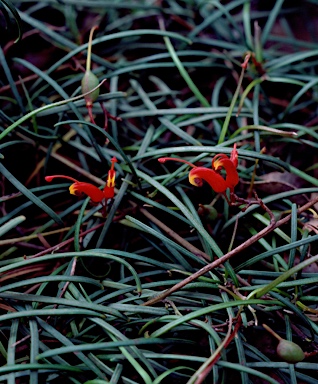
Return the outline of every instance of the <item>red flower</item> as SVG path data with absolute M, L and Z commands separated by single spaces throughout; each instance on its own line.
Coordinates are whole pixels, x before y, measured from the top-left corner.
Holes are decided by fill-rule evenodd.
M 114 165 L 117 160 L 114 156 L 111 160 L 111 167 L 109 171 L 108 170 L 108 175 L 107 179 L 106 184 L 103 190 L 104 197 L 107 199 L 112 198 L 114 197 L 114 193 L 115 181 L 116 172 L 114 168 Z
M 185 160 L 176 158 L 172 158 L 166 157 L 157 159 L 159 162 L 164 163 L 170 160 L 175 161 L 182 162 L 187 164 L 193 168 L 189 173 L 189 181 L 191 184 L 199 187 L 203 185 L 203 180 L 207 182 L 212 188 L 215 192 L 224 194 L 229 187 L 231 193 L 235 192 L 234 191 L 234 187 L 239 183 L 239 178 L 237 170 L 238 162 L 238 153 L 236 149 L 236 143 L 231 153 L 230 159 L 226 154 L 219 154 L 215 156 L 212 160 L 212 169 L 204 167 L 198 167 L 191 163 Z M 226 173 L 225 179 L 221 174 L 221 169 L 224 169 Z
M 106 184 L 103 190 L 101 190 L 92 184 L 84 182 L 81 182 L 71 177 L 63 175 L 46 176 L 45 180 L 49 182 L 56 178 L 62 178 L 70 180 L 74 182 L 69 188 L 70 193 L 77 196 L 81 196 L 83 194 L 89 196 L 94 203 L 101 203 L 105 199 L 107 200 L 114 197 L 115 180 L 116 172 L 114 169 L 114 163 L 118 161 L 114 156 L 111 160 L 111 167 L 108 173 Z

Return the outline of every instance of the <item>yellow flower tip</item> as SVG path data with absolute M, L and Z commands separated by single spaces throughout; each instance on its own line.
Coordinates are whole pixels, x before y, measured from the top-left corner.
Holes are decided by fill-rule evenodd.
M 223 166 L 224 160 L 221 158 L 216 158 L 213 162 L 213 167 L 216 171 L 217 170 Z
M 69 190 L 70 194 L 75 195 L 79 194 L 78 193 L 78 190 L 76 186 L 76 183 L 72 183 L 74 184 L 70 185 Z
M 101 202 L 104 198 L 104 196 L 103 191 L 102 191 L 91 183 L 82 182 L 78 182 L 73 184 L 69 187 L 69 192 L 74 195 L 78 196 L 82 196 L 82 194 L 86 195 L 91 198 L 91 200 L 95 203 Z
M 108 172 L 107 180 L 106 183 L 106 187 L 109 188 L 114 188 L 115 186 L 115 182 L 116 172 L 114 168 L 116 162 L 118 162 L 118 161 L 114 156 L 111 160 L 111 167 L 109 171 Z
M 116 177 L 115 171 L 110 170 L 108 173 L 107 183 L 106 184 L 108 188 L 114 188 L 115 186 L 115 175 Z
M 191 184 L 197 187 L 201 187 L 203 184 L 203 183 L 202 179 L 197 176 L 195 172 L 193 172 L 193 171 L 189 173 L 189 180 L 190 184 Z

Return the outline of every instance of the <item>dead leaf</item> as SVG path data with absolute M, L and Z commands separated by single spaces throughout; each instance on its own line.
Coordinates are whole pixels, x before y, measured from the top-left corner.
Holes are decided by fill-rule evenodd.
M 307 184 L 303 179 L 289 172 L 270 172 L 270 173 L 263 175 L 258 178 L 262 180 L 255 181 L 254 185 L 256 190 L 264 192 L 271 195 L 298 189 L 303 187 Z M 305 195 L 296 195 L 290 199 L 298 204 L 303 204 L 309 200 Z

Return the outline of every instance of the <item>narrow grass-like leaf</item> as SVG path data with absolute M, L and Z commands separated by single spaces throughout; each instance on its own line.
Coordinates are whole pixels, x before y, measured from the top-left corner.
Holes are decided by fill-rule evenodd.
M 270 376 L 266 374 L 252 368 L 242 366 L 242 365 L 234 363 L 228 362 L 219 361 L 217 364 L 223 367 L 225 367 L 229 369 L 233 369 L 238 371 L 247 373 L 248 374 L 253 375 L 260 378 L 266 380 L 268 383 L 273 384 L 279 384 L 279 382 Z
M 263 45 L 266 43 L 269 37 L 269 34 L 273 27 L 280 10 L 284 2 L 284 0 L 279 0 L 275 2 L 274 6 L 270 12 L 269 16 L 265 25 L 262 32 L 261 39 Z
M 207 17 L 203 20 L 201 24 L 197 25 L 190 33 L 189 36 L 191 39 L 198 34 L 207 27 L 211 25 L 217 20 L 222 17 L 224 13 L 223 9 L 219 9 L 212 12 L 210 11 Z M 235 0 L 237 1 L 232 1 L 226 5 L 226 10 L 229 11 L 233 10 L 236 7 L 238 7 L 246 2 L 246 0 Z
M 131 347 L 133 354 L 131 353 L 130 349 L 122 347 L 119 347 L 122 353 L 142 378 L 146 384 L 152 384 L 152 380 L 148 373 L 147 373 L 137 361 L 133 355 L 135 355 L 140 358 L 142 362 L 146 365 L 153 376 L 156 377 L 157 375 L 153 368 L 151 366 L 148 361 L 146 361 L 144 357 L 140 351 L 135 347 Z M 97 318 L 93 318 L 92 321 L 97 324 L 101 326 L 109 335 L 113 341 L 117 341 L 117 339 L 122 340 L 126 340 L 126 337 L 113 327 L 109 324 L 102 320 Z
M 318 53 L 318 49 L 313 49 L 315 50 L 311 50 L 304 52 L 300 52 L 284 55 L 272 60 L 270 60 L 264 64 L 264 67 L 267 68 L 269 73 L 275 72 L 276 71 L 291 64 L 293 64 L 298 61 L 302 61 L 308 58 L 315 57 Z
M 304 315 L 302 311 L 295 305 L 289 300 L 278 293 L 276 292 L 271 292 L 271 296 L 272 296 L 283 303 L 283 304 L 293 312 L 302 320 L 303 324 L 306 324 L 311 333 L 312 339 L 314 339 L 315 335 L 314 331 L 311 325 L 311 323 L 306 315 Z
M 190 89 L 203 106 L 208 107 L 210 105 L 206 99 L 199 90 L 197 86 L 194 83 L 188 73 L 185 69 L 174 48 L 169 38 L 170 37 L 164 36 L 164 40 L 168 51 L 170 53 L 171 57 L 177 68 L 182 77 Z
M 16 320 L 15 319 L 12 323 L 10 331 L 10 336 L 8 342 L 7 364 L 9 366 L 14 366 L 15 364 L 16 358 L 15 353 L 16 355 L 16 349 L 14 345 L 16 343 L 19 324 L 20 323 Z M 15 384 L 15 374 L 11 373 L 7 381 L 8 384 Z
M 75 308 L 69 309 L 71 308 L 62 308 L 64 309 L 58 308 L 56 309 L 52 308 L 47 309 L 32 309 L 28 311 L 24 311 L 9 313 L 5 315 L 0 315 L 0 321 L 5 321 L 14 319 L 18 319 L 26 317 L 39 316 L 77 316 L 77 315 L 82 316 L 104 316 L 96 311 L 92 311 L 84 308 L 79 309 Z
M 159 117 L 158 120 L 169 129 L 178 136 L 184 139 L 185 141 L 194 145 L 196 145 L 200 144 L 198 140 L 195 139 L 182 130 L 172 122 L 166 118 L 162 117 Z M 131 83 L 133 87 L 138 93 L 140 97 L 144 103 L 150 110 L 154 111 L 158 110 L 157 109 L 155 105 L 150 99 L 147 94 L 142 88 L 135 80 L 131 80 Z
M 33 110 L 22 117 L 5 129 L 0 135 L 0 140 L 4 138 L 6 136 L 14 129 L 33 116 L 34 116 L 38 113 L 44 111 L 53 107 L 63 105 L 85 97 L 85 94 L 83 94 L 78 96 L 57 102 L 47 105 L 44 106 L 37 109 Z M 91 90 L 88 94 L 92 92 L 97 88 L 101 86 L 101 82 L 96 88 Z
M 201 223 L 197 221 L 188 209 L 181 203 L 179 199 L 166 188 L 152 178 L 140 171 L 137 171 L 137 174 L 156 188 L 172 201 L 183 213 L 191 222 L 191 223 L 206 240 L 212 249 L 218 257 L 222 257 L 223 253 L 216 243 L 207 232 L 204 228 Z
M 294 242 L 283 246 L 278 247 L 269 251 L 262 253 L 244 262 L 239 266 L 234 269 L 236 270 L 243 269 L 257 262 L 258 261 L 262 260 L 267 257 L 271 256 L 277 253 L 281 253 L 310 243 L 318 240 L 318 235 L 315 235 L 310 237 L 300 240 Z
M 189 251 L 178 244 L 174 242 L 156 230 L 151 228 L 140 221 L 130 216 L 126 216 L 126 219 L 137 225 L 140 229 L 149 233 L 161 240 L 164 244 L 166 243 L 193 260 L 196 261 L 197 257 L 197 256 L 190 252 Z M 186 270 L 192 270 L 192 268 L 188 263 L 186 260 L 183 260 L 179 259 L 178 261 L 185 269 Z
M 0 374 L 6 373 L 9 372 L 15 372 L 33 370 L 44 370 L 63 371 L 78 372 L 82 372 L 82 369 L 78 367 L 71 366 L 65 365 L 51 364 L 25 363 L 23 364 L 17 364 L 9 366 L 7 365 L 0 367 Z
M 291 229 L 291 243 L 294 243 L 296 240 L 297 242 L 297 208 L 296 204 L 293 204 L 292 206 Z M 288 269 L 292 268 L 294 264 L 296 251 L 296 248 L 294 248 L 290 251 L 289 256 L 288 265 Z
M 33 18 L 23 13 L 23 19 L 31 25 L 41 30 L 46 34 L 54 38 L 55 41 L 61 42 L 62 45 L 73 49 L 61 59 L 51 66 L 46 73 L 49 74 L 58 68 L 62 64 L 68 61 L 79 53 L 88 48 L 88 43 L 82 44 L 81 46 L 77 46 L 72 42 L 66 39 L 59 34 L 51 30 L 47 30 L 47 28 Z M 117 32 L 112 34 L 107 35 L 96 38 L 92 41 L 92 46 L 99 43 L 103 43 L 108 41 L 130 37 L 147 35 L 162 36 L 167 36 L 171 38 L 180 40 L 188 44 L 191 44 L 191 40 L 177 33 L 167 31 L 163 31 L 152 29 L 141 29 L 137 30 L 133 30 Z M 92 60 L 108 68 L 113 70 L 116 68 L 112 64 L 96 55 L 92 54 Z M 117 73 L 114 71 L 113 76 Z M 38 85 L 36 82 L 34 85 Z
M 257 297 L 261 297 L 275 288 L 280 283 L 292 276 L 299 271 L 313 263 L 315 263 L 318 259 L 318 255 L 316 255 L 300 263 L 289 270 L 281 274 L 281 276 L 280 276 L 263 288 L 257 290 L 250 294 L 250 297 L 256 296 Z
M 266 300 L 258 299 L 247 299 L 245 300 L 240 300 L 227 302 L 214 305 L 198 310 L 186 315 L 179 317 L 177 320 L 173 321 L 157 330 L 152 333 L 150 337 L 160 337 L 165 333 L 171 330 L 178 325 L 186 322 L 209 313 L 211 313 L 219 310 L 237 306 L 238 307 L 248 305 L 254 305 L 252 304 L 258 305 L 265 304 Z M 276 304 L 279 302 L 275 301 L 271 301 L 271 304 Z M 268 305 L 268 300 L 267 303 Z
M 17 227 L 19 225 L 24 221 L 26 220 L 26 217 L 22 215 L 19 216 L 13 219 L 11 219 L 0 227 L 0 237 L 1 237 L 6 233 L 12 229 Z
M 30 333 L 30 340 L 31 344 L 30 349 L 30 364 L 35 364 L 37 363 L 36 358 L 39 352 L 39 329 L 38 329 L 36 321 L 34 319 L 30 319 L 29 321 Z M 31 370 L 30 375 L 30 382 L 35 383 L 33 384 L 38 384 L 39 380 L 39 376 L 38 371 L 34 371 L 33 373 Z M 32 307 L 28 307 L 29 310 Z
M 84 345 L 70 345 L 63 347 L 53 349 L 42 353 L 37 356 L 37 360 L 45 359 L 52 356 L 64 354 L 81 351 L 93 351 L 100 350 L 107 351 L 107 350 L 111 351 L 115 348 L 118 348 L 124 346 L 136 346 L 143 345 L 145 346 L 153 344 L 169 344 L 174 340 L 164 339 L 140 338 L 137 339 L 127 340 L 121 340 L 109 342 L 92 343 Z
M 11 183 L 22 193 L 31 201 L 50 216 L 56 223 L 62 226 L 64 225 L 60 217 L 49 207 L 41 200 L 36 196 L 27 188 L 20 182 L 7 170 L 1 162 L 0 164 L 0 171 L 9 182 Z
M 7 62 L 3 51 L 1 47 L 0 48 L 0 63 L 4 71 L 9 83 L 10 87 L 11 90 L 16 101 L 20 108 L 22 113 L 25 113 L 25 109 L 20 95 L 18 91 L 9 67 Z
M 72 346 L 73 344 L 70 340 L 44 321 L 42 319 L 38 318 L 37 319 L 38 324 L 39 322 L 40 327 L 53 336 L 63 344 L 67 346 Z M 99 378 L 103 379 L 107 378 L 105 376 L 93 362 L 80 351 L 76 352 L 76 357 L 83 362 L 85 366 L 86 366 L 94 372 Z

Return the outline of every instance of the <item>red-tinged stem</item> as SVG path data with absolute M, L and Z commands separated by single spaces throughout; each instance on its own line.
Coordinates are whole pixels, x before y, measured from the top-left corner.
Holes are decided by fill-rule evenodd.
M 249 52 L 245 57 L 244 61 L 241 65 L 241 67 L 245 70 L 247 69 L 248 63 L 251 57 L 251 55 Z
M 107 132 L 108 124 L 108 119 L 112 119 L 114 121 L 119 122 L 117 121 L 122 121 L 122 119 L 121 117 L 117 117 L 110 114 L 107 110 L 102 102 L 100 102 L 101 107 L 104 114 L 105 121 L 104 126 L 104 128 Z
M 30 256 L 24 256 L 24 259 L 29 260 L 27 259 L 32 259 L 38 257 L 48 254 L 58 249 L 60 249 L 74 241 L 74 237 L 71 237 L 71 238 L 55 245 L 40 252 L 34 255 Z M 95 231 L 105 225 L 103 224 L 105 223 L 101 223 L 81 233 L 81 236 L 83 236 L 87 234 Z
M 116 157 L 112 157 L 111 162 L 112 163 L 111 166 L 110 170 L 112 170 L 113 172 L 114 168 L 114 164 L 119 161 L 117 159 Z
M 75 179 L 69 176 L 61 175 L 54 175 L 50 176 L 46 176 L 45 179 L 47 182 L 51 182 L 53 179 L 58 178 L 62 178 L 70 180 L 74 182 L 77 182 L 78 184 L 78 180 Z
M 90 119 L 90 122 L 95 125 L 96 125 L 93 115 L 93 105 L 91 101 L 88 101 L 86 104 L 86 105 Z
M 212 359 L 207 361 L 204 365 L 206 364 L 206 366 L 204 370 L 199 374 L 195 382 L 195 384 L 202 384 L 213 367 L 221 357 L 221 351 L 225 350 L 229 345 L 237 334 L 242 324 L 242 320 L 240 315 L 232 333 L 230 333 L 231 329 L 231 323 L 230 321 L 229 328 L 229 332 L 224 340 L 221 344 L 221 349 L 213 356 L 212 354 Z M 196 374 L 192 376 L 194 377 L 192 378 L 196 378 Z
M 192 163 L 183 159 L 171 157 L 162 157 L 164 158 L 160 158 L 157 160 L 161 163 L 165 163 L 167 161 L 172 161 L 181 162 L 186 164 L 192 167 L 193 168 L 197 168 L 197 166 L 196 166 Z
M 275 229 L 285 224 L 291 220 L 292 215 L 291 214 L 276 222 L 272 218 L 269 225 L 244 242 L 239 245 L 234 249 L 207 265 L 202 268 L 180 282 L 176 284 L 168 289 L 158 294 L 153 298 L 142 304 L 144 306 L 149 306 L 161 301 L 173 293 L 179 290 L 191 282 L 195 281 L 198 277 L 203 276 L 207 273 L 225 262 L 234 256 L 252 245 L 271 232 Z M 298 215 L 304 212 L 318 202 L 318 197 L 314 198 L 316 199 L 311 200 L 297 210 Z M 262 208 L 267 208 L 265 212 L 270 212 L 263 202 Z

